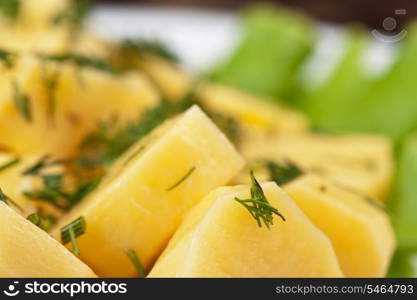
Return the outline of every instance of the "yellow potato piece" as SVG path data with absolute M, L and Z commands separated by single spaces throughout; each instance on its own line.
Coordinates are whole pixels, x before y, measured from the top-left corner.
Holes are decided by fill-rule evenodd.
M 258 227 L 256 221 L 242 205 L 233 199 L 237 197 L 245 200 L 250 197 L 249 186 L 221 187 L 208 194 L 196 207 L 191 210 L 150 273 L 148 277 L 338 277 L 342 276 L 335 253 L 329 240 L 321 231 L 317 229 L 286 194 L 274 183 L 263 183 L 262 187 L 267 198 L 271 205 L 277 208 L 286 218 L 285 222 L 274 216 L 274 223 L 269 231 L 266 227 Z
M 258 140 L 248 140 L 241 145 L 242 154 L 251 162 L 262 159 L 267 159 L 279 162 L 288 159 L 294 162 L 302 168 L 357 190 L 379 200 L 384 200 L 389 190 L 393 175 L 392 145 L 386 138 L 374 136 L 358 135 L 341 137 L 317 135 L 301 135 L 297 136 L 284 136 L 271 140 L 264 139 Z
M 56 157 L 66 157 L 72 155 L 86 134 L 96 129 L 99 121 L 107 121 L 112 117 L 117 117 L 120 122 L 124 122 L 137 119 L 142 111 L 154 105 L 160 97 L 149 81 L 139 73 L 113 74 L 85 67 L 81 69 L 70 63 L 43 63 L 37 58 L 24 56 L 18 62 L 13 73 L 0 79 L 0 87 L 3 92 L 0 99 L 0 142 L 1 146 L 13 152 L 19 153 L 49 153 Z M 29 98 L 29 105 L 32 112 L 32 121 L 26 120 L 17 108 L 15 103 L 13 83 L 17 84 L 21 93 L 26 94 Z M 53 78 L 57 74 L 57 86 L 53 94 L 54 98 L 50 102 L 45 78 Z
M 0 272 L 0 277 L 96 277 L 92 270 L 45 232 L 18 214 L 4 203 L 0 202 Z
M 11 20 L 5 17 L 0 13 L 0 48 L 10 51 L 40 53 L 38 52 L 53 53 L 57 53 L 65 51 L 73 42 L 71 39 L 71 33 L 67 30 L 67 26 L 58 26 L 53 23 L 53 19 L 58 15 L 64 11 L 68 11 L 69 0 L 20 0 L 20 8 L 16 20 Z
M 277 134 L 294 134 L 305 133 L 308 129 L 308 120 L 300 113 L 287 108 L 280 107 L 268 101 L 220 84 L 202 83 L 198 91 L 198 95 L 203 104 L 217 112 L 234 117 L 249 131 L 250 135 L 261 136 L 268 136 L 268 139 Z
M 0 48 L 17 53 L 62 53 L 66 51 L 70 44 L 69 33 L 59 28 L 44 29 L 38 30 L 28 30 L 25 28 L 18 28 L 0 27 Z
M 190 89 L 193 80 L 193 76 L 183 70 L 177 65 L 168 61 L 157 57 L 151 56 L 145 56 L 142 58 L 137 60 L 138 65 L 140 69 L 144 70 L 152 79 L 158 86 L 162 91 L 165 96 L 169 99 L 174 100 L 178 100 L 185 96 Z
M 100 58 L 106 60 L 109 55 L 109 51 L 111 51 L 112 44 L 108 41 L 103 39 L 96 35 L 86 30 L 81 30 L 77 32 L 77 37 L 76 42 L 71 44 L 69 47 L 68 52 L 83 55 L 90 57 Z
M 129 249 L 135 250 L 143 265 L 148 269 L 161 252 L 172 235 L 180 224 L 183 214 L 207 193 L 214 188 L 225 184 L 240 171 L 243 164 L 241 157 L 226 138 L 198 107 L 194 106 L 186 112 L 173 120 L 162 125 L 147 137 L 131 148 L 115 165 L 99 188 L 90 195 L 57 226 L 57 230 L 78 217 L 85 216 L 87 223 L 87 233 L 78 239 L 81 252 L 81 259 L 94 269 L 100 276 L 129 277 L 137 276 L 135 269 L 125 253 Z
M 382 207 L 361 195 L 343 188 L 315 175 L 310 174 L 298 178 L 284 186 L 284 190 L 295 202 L 318 228 L 324 232 L 331 240 L 340 263 L 342 270 L 347 277 L 381 277 L 385 276 L 393 253 L 395 249 L 395 236 L 388 216 Z

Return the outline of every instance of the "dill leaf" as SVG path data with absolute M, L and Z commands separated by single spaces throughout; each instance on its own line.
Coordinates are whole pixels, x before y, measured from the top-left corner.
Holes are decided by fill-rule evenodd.
M 283 163 L 277 163 L 273 161 L 266 161 L 265 166 L 269 173 L 270 179 L 275 182 L 280 186 L 285 184 L 301 176 L 304 172 L 295 164 L 288 160 Z
M 192 167 L 187 172 L 187 173 L 183 176 L 175 183 L 166 190 L 166 191 L 170 191 L 174 189 L 184 182 L 188 177 L 192 175 L 192 174 L 196 169 L 196 167 L 194 166 Z
M 26 121 L 28 122 L 32 121 L 32 113 L 30 105 L 30 99 L 28 95 L 21 91 L 19 86 L 18 86 L 17 82 L 12 82 L 13 88 L 13 98 L 14 104 L 16 108 Z
M 274 207 L 269 203 L 259 183 L 254 176 L 253 171 L 250 172 L 251 182 L 251 189 L 250 187 L 251 198 L 247 199 L 240 199 L 236 197 L 233 199 L 245 207 L 251 215 L 256 221 L 259 227 L 262 227 L 263 223 L 269 230 L 271 225 L 273 225 L 273 218 L 275 214 L 284 221 L 286 221 L 285 217 Z
M 16 157 L 0 166 L 0 172 L 5 170 L 19 163 L 20 162 L 20 158 L 18 157 Z
M 138 257 L 136 251 L 132 249 L 129 249 L 125 251 L 126 254 L 131 261 L 135 268 L 137 272 L 140 277 L 146 277 L 147 273 L 141 262 Z
M 62 228 L 61 229 L 61 240 L 64 245 L 68 243 L 72 243 L 72 249 L 74 254 L 78 256 L 80 253 L 76 238 L 82 235 L 86 232 L 86 222 L 85 218 L 82 216 Z

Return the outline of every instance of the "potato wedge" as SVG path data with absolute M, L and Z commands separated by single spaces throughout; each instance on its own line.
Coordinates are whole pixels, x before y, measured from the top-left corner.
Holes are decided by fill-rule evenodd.
M 80 216 L 84 216 L 87 222 L 87 233 L 78 239 L 82 260 L 92 267 L 101 277 L 132 277 L 137 276 L 135 269 L 125 252 L 130 249 L 134 249 L 145 268 L 149 269 L 181 222 L 182 216 L 210 190 L 226 183 L 239 172 L 243 164 L 241 157 L 226 138 L 198 107 L 194 106 L 183 114 L 159 127 L 153 132 L 135 145 L 123 156 L 115 164 L 100 186 L 66 217 L 58 225 L 54 235 L 58 238 L 59 228 Z
M 0 85 L 3 92 L 0 101 L 0 142 L 2 147 L 20 154 L 30 153 L 51 154 L 55 157 L 67 157 L 72 155 L 85 135 L 95 129 L 100 121 L 106 121 L 112 117 L 117 117 L 119 121 L 124 122 L 138 118 L 141 112 L 155 104 L 160 97 L 149 81 L 139 73 L 121 74 L 115 74 L 87 67 L 82 68 L 70 63 L 44 62 L 37 57 L 24 56 L 18 61 L 14 71 L 2 79 Z M 22 106 L 25 100 L 24 95 L 27 99 L 26 102 L 30 116 L 25 115 Z M 48 89 L 48 84 L 51 80 L 55 80 L 56 86 L 52 91 Z M 9 128 L 13 123 L 13 131 Z
M 329 237 L 332 242 L 342 270 L 346 277 L 381 277 L 385 276 L 395 248 L 395 236 L 388 215 L 380 205 L 364 196 L 346 189 L 313 174 L 309 174 L 296 179 L 284 186 L 284 190 L 319 229 Z
M 54 239 L 45 232 L 18 214 L 4 203 L 0 201 L 0 220 L 1 224 L 0 229 L 0 277 L 84 277 L 96 277 L 93 271 Z
M 286 218 L 285 222 L 276 217 L 269 231 L 266 227 L 259 228 L 255 220 L 241 204 L 234 200 L 235 197 L 246 199 L 250 197 L 249 186 L 221 187 L 211 192 L 197 205 L 191 210 L 150 273 L 148 277 L 341 277 L 342 273 L 332 246 L 329 240 L 321 231 L 316 228 L 288 196 L 274 183 L 263 183 L 262 187 L 268 201 L 282 213 Z
M 300 135 L 298 136 L 283 136 L 273 140 L 261 139 L 248 140 L 241 145 L 242 154 L 251 162 L 265 159 L 280 162 L 287 160 L 291 160 L 304 170 L 312 172 L 362 192 L 371 197 L 383 201 L 389 190 L 393 175 L 392 145 L 388 140 L 382 137 L 361 135 L 339 137 L 318 135 Z M 244 175 L 240 180 L 248 178 Z

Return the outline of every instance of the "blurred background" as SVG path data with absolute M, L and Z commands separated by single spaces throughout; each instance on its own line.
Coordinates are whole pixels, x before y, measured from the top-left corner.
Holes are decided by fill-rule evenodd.
M 312 16 L 324 21 L 337 22 L 361 22 L 373 28 L 378 28 L 382 26 L 382 19 L 393 15 L 396 9 L 407 9 L 407 15 L 398 19 L 398 25 L 403 25 L 409 20 L 417 15 L 417 2 L 410 0 L 399 0 L 395 1 L 389 0 L 347 0 L 343 1 L 327 0 L 317 0 L 313 1 L 305 0 L 277 0 L 273 1 L 261 1 L 264 2 L 281 3 L 293 8 L 296 8 L 306 12 Z M 216 0 L 97 0 L 97 2 L 114 3 L 114 4 L 125 3 L 155 4 L 164 5 L 180 5 L 190 7 L 221 8 L 231 10 L 241 9 L 249 4 L 260 2 L 251 0 L 230 0 L 226 1 Z

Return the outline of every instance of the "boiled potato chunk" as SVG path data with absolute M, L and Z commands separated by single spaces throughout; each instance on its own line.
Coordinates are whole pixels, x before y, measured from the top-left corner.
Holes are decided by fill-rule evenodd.
M 208 194 L 196 207 L 191 210 L 150 273 L 149 277 L 338 277 L 342 276 L 335 253 L 329 240 L 321 231 L 317 229 L 286 194 L 274 183 L 263 183 L 262 187 L 268 201 L 285 216 L 286 221 L 276 218 L 269 231 L 265 226 L 260 228 L 244 206 L 234 200 L 235 198 L 246 199 L 250 197 L 249 186 L 221 187 Z
M 35 57 L 23 56 L 17 63 L 12 73 L 0 79 L 0 85 L 3 92 L 0 101 L 0 143 L 2 147 L 17 153 L 48 153 L 56 157 L 66 157 L 72 155 L 80 142 L 86 134 L 96 129 L 99 121 L 107 121 L 112 117 L 117 117 L 119 121 L 124 122 L 137 119 L 141 112 L 155 104 L 159 97 L 157 92 L 146 78 L 139 73 L 121 74 L 114 74 L 86 67 L 80 68 L 71 63 L 43 62 Z M 16 87 L 19 91 L 19 95 L 27 95 L 27 102 L 32 116 L 28 120 L 16 104 Z M 49 94 L 45 77 L 49 80 L 56 79 L 56 88 Z
M 87 222 L 88 232 L 78 239 L 82 260 L 92 267 L 100 276 L 127 277 L 138 276 L 133 265 L 125 253 L 129 248 L 135 250 L 144 267 L 148 269 L 164 248 L 169 239 L 180 224 L 183 214 L 212 189 L 225 184 L 240 171 L 243 161 L 229 141 L 198 107 L 194 106 L 178 117 L 162 125 L 147 137 L 137 143 L 122 157 L 117 161 L 105 180 L 97 190 L 90 195 L 57 226 L 57 230 L 79 216 L 84 216 Z
M 319 135 L 302 135 L 298 136 L 283 136 L 273 140 L 249 140 L 241 146 L 242 154 L 250 161 L 266 159 L 278 162 L 289 159 L 305 170 L 325 177 L 362 192 L 378 200 L 384 200 L 389 190 L 393 175 L 393 168 L 392 145 L 388 140 L 382 137 L 361 135 L 339 137 Z
M 220 113 L 234 117 L 249 131 L 250 135 L 261 136 L 268 136 L 268 138 L 275 135 L 286 134 L 292 134 L 305 133 L 308 129 L 308 120 L 300 113 L 286 108 L 280 107 L 268 101 L 220 84 L 207 83 L 203 83 L 200 87 L 198 95 L 204 105 Z
M 92 270 L 77 258 L 64 247 L 42 230 L 18 214 L 4 203 L 0 202 L 0 272 L 0 277 L 96 277 Z
M 67 50 L 70 42 L 68 32 L 65 31 L 58 28 L 54 28 L 43 30 L 36 30 L 30 31 L 24 28 L 18 28 L 0 27 L 0 48 L 3 49 L 19 53 L 61 53 Z
M 388 215 L 380 205 L 362 195 L 339 186 L 315 175 L 310 174 L 298 178 L 284 186 L 284 190 L 295 202 L 318 228 L 324 232 L 331 240 L 340 263 L 343 273 L 348 277 L 385 277 L 395 246 L 395 236 Z
M 53 19 L 58 15 L 68 10 L 69 0 L 19 0 L 20 6 L 16 19 L 11 20 L 2 14 L 0 9 L 0 48 L 10 51 L 23 52 L 34 52 L 57 53 L 65 51 L 73 41 L 71 39 L 71 33 L 63 27 L 53 23 Z
M 192 85 L 193 78 L 192 75 L 184 71 L 177 65 L 166 60 L 153 56 L 148 55 L 138 60 L 138 66 L 151 77 L 158 86 L 162 91 L 165 96 L 169 99 L 178 100 L 185 96 L 190 89 Z

